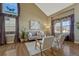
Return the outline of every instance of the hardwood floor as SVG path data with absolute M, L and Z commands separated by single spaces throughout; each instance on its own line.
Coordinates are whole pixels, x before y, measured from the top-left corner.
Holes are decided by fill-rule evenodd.
M 65 42 L 64 44 L 64 48 L 62 49 L 57 49 L 55 48 L 49 49 L 43 52 L 43 56 L 79 56 L 79 45 L 77 44 L 75 44 L 71 42 Z M 27 48 L 24 43 L 18 43 L 16 44 L 11 44 L 0 46 L 0 56 L 29 56 L 29 52 L 28 52 Z M 39 54 L 33 55 L 36 56 L 40 56 L 40 52 Z

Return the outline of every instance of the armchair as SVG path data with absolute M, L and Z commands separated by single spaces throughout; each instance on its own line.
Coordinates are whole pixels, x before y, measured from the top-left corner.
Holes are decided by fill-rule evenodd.
M 55 37 L 54 42 L 57 44 L 58 48 L 63 48 L 64 38 L 65 40 L 65 35 L 63 34 L 61 34 L 57 37 Z
M 48 36 L 46 37 L 45 37 L 41 40 L 43 41 L 40 41 L 36 40 L 35 47 L 35 48 L 39 48 L 42 56 L 42 51 L 44 51 L 48 49 L 52 48 L 52 43 L 54 39 L 54 36 Z

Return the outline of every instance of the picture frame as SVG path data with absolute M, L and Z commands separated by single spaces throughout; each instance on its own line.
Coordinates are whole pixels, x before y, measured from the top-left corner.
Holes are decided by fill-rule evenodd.
M 33 30 L 40 30 L 41 29 L 40 22 L 35 20 L 31 20 L 30 23 L 30 29 Z

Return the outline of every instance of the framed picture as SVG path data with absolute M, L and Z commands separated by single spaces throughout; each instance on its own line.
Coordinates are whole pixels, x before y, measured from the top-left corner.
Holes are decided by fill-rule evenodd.
M 39 21 L 31 20 L 30 23 L 30 29 L 33 30 L 40 30 L 41 29 L 40 24 L 40 22 Z

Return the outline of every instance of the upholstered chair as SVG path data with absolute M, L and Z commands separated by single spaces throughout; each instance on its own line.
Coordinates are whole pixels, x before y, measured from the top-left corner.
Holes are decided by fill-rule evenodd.
M 37 40 L 35 44 L 35 49 L 37 48 L 41 49 L 40 50 L 42 56 L 42 51 L 52 48 L 52 43 L 54 39 L 54 36 L 48 36 L 46 37 L 45 37 L 41 40 L 43 41 L 39 41 Z

